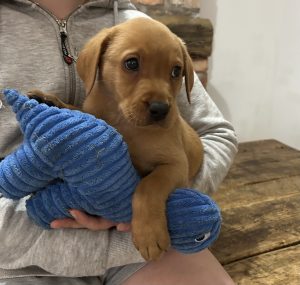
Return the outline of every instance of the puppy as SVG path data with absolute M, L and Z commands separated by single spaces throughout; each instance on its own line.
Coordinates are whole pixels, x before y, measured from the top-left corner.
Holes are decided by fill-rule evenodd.
M 87 95 L 81 110 L 104 120 L 118 130 L 123 136 L 128 145 L 129 151 L 132 161 L 142 178 L 133 196 L 132 236 L 134 244 L 146 260 L 156 260 L 170 245 L 166 215 L 166 202 L 170 193 L 177 188 L 186 187 L 201 167 L 203 156 L 203 150 L 201 142 L 197 134 L 185 121 L 180 115 L 175 98 L 179 94 L 184 77 L 187 99 L 190 100 L 190 92 L 193 86 L 194 74 L 190 57 L 183 42 L 164 25 L 156 21 L 145 18 L 137 18 L 101 31 L 89 41 L 80 53 L 77 63 L 77 70 L 85 85 Z M 32 91 L 29 96 L 39 97 L 46 101 L 50 101 L 58 107 L 76 109 L 76 107 L 64 103 L 53 95 L 45 94 L 39 91 Z

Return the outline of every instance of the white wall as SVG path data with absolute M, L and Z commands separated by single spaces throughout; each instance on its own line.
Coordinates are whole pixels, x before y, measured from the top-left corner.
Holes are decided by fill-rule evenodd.
M 300 149 L 300 0 L 201 0 L 201 16 L 210 19 L 214 26 L 214 46 L 210 64 L 208 91 L 223 113 L 226 118 L 232 122 L 236 130 L 240 142 L 261 139 L 274 138 L 293 147 Z

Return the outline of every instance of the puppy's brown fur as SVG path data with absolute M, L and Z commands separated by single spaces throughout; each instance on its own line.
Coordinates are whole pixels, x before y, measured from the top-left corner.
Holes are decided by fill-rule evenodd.
M 78 72 L 85 84 L 87 96 L 83 105 L 82 110 L 104 120 L 118 130 L 123 136 L 128 145 L 130 154 L 134 165 L 143 178 L 135 191 L 132 203 L 133 207 L 132 230 L 134 244 L 146 260 L 157 259 L 170 245 L 166 216 L 166 201 L 169 195 L 175 188 L 186 187 L 198 171 L 202 163 L 203 152 L 201 143 L 197 134 L 182 118 L 176 104 L 176 97 L 181 90 L 183 76 L 185 80 L 187 101 L 194 82 L 192 63 L 185 46 L 179 38 L 172 33 L 163 25 L 153 20 L 142 18 L 138 18 L 108 29 L 104 29 L 89 41 L 79 55 L 77 66 Z M 149 109 L 153 101 L 169 105 L 169 111 L 164 118 L 157 120 L 151 116 Z M 35 91 L 34 94 L 52 101 L 59 107 L 76 108 L 76 107 L 65 104 L 58 99 Z M 137 70 L 127 70 L 125 62 L 129 59 L 138 59 L 139 66 Z M 174 76 L 174 70 L 176 66 L 181 68 L 180 76 Z

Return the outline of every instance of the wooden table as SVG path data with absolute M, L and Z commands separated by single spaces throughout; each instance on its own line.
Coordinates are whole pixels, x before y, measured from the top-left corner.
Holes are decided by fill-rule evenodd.
M 222 231 L 218 240 L 211 249 L 237 284 L 242 285 L 300 285 L 300 152 L 274 140 L 266 140 L 240 144 L 237 157 L 228 175 L 214 198 L 222 209 L 223 223 Z

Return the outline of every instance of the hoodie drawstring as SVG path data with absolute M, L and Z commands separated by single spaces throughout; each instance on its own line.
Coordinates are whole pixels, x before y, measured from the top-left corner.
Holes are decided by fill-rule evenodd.
M 113 4 L 114 20 L 114 25 L 115 25 L 119 24 L 119 20 L 118 7 L 118 0 L 114 0 Z

